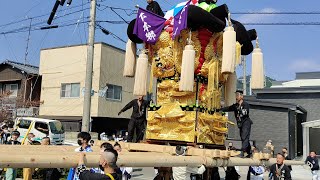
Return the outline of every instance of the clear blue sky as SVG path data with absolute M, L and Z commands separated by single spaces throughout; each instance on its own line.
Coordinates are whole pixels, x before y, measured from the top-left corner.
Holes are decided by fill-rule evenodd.
M 261 47 L 264 53 L 266 71 L 267 75 L 280 80 L 287 80 L 294 79 L 295 72 L 302 71 L 320 71 L 319 47 L 320 39 L 320 26 L 247 26 L 247 29 L 255 28 L 259 35 Z M 25 0 L 21 1 L 3 1 L 0 7 L 0 61 L 7 59 L 24 62 L 25 51 L 27 42 L 28 32 L 17 33 L 2 35 L 1 33 L 28 26 L 30 21 L 23 21 L 12 25 L 2 26 L 1 25 L 15 21 L 39 15 L 48 14 L 45 16 L 33 19 L 33 24 L 42 23 L 31 27 L 33 28 L 44 26 L 55 1 L 51 0 Z M 79 24 L 57 29 L 34 31 L 31 32 L 27 62 L 38 66 L 40 57 L 40 49 L 44 48 L 84 43 L 87 41 L 87 24 Z M 298 1 L 293 1 L 283 0 L 279 1 L 261 0 L 219 0 L 217 4 L 220 5 L 226 3 L 232 12 L 263 11 L 319 11 L 320 4 L 320 0 Z M 245 22 L 320 22 L 320 15 L 234 15 L 232 18 Z M 65 15 L 71 12 L 82 10 L 82 2 L 84 9 L 88 8 L 89 4 L 87 0 L 73 0 L 71 7 L 59 6 L 57 16 L 65 16 L 55 20 L 53 23 L 58 25 L 74 23 L 85 20 L 89 15 L 89 10 L 84 10 L 84 13 L 80 12 L 66 16 Z M 114 20 L 122 20 L 109 9 L 105 9 L 103 5 L 133 9 L 136 3 L 145 8 L 146 4 L 145 0 L 102 0 L 101 5 L 97 11 L 97 21 Z M 126 25 L 101 23 L 102 26 L 127 41 L 126 30 Z M 109 36 L 104 35 L 98 28 L 96 31 L 96 42 L 101 41 L 108 43 L 121 48 L 125 47 L 124 43 Z M 175 4 L 181 2 L 181 0 L 157 0 L 164 10 L 168 10 Z M 135 15 L 129 16 L 124 12 L 120 10 L 118 13 L 128 21 L 136 17 Z M 247 72 L 251 72 L 251 56 L 248 56 L 248 67 Z

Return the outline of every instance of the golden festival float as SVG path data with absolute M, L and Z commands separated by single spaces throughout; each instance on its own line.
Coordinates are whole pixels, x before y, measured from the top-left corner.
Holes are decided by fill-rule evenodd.
M 128 33 L 129 39 L 126 46 L 126 57 L 124 71 L 124 77 L 135 77 L 134 96 L 146 95 L 155 89 L 155 101 L 148 109 L 147 119 L 146 140 L 180 141 L 199 144 L 224 145 L 229 126 L 234 124 L 223 114 L 215 110 L 221 108 L 221 102 L 224 102 L 224 106 L 232 105 L 235 101 L 235 95 L 237 80 L 235 69 L 241 62 L 241 55 L 249 55 L 253 49 L 251 41 L 258 39 L 255 30 L 247 31 L 242 24 L 230 18 L 230 14 L 226 5 L 218 6 L 213 3 L 208 5 L 215 7 L 209 11 L 201 6 L 197 1 L 187 1 L 180 11 L 190 3 L 188 8 L 188 27 L 181 31 L 180 35 L 173 39 L 174 27 L 173 18 L 168 16 L 164 27 L 155 43 L 148 43 L 142 40 L 130 31 L 138 20 L 133 20 L 128 27 Z M 257 46 L 254 50 L 253 62 L 252 87 L 262 88 L 264 79 L 263 74 L 263 56 L 257 41 Z M 143 43 L 143 48 L 136 60 L 136 43 Z M 221 27 L 212 27 L 209 25 L 221 23 Z M 211 22 L 211 17 L 218 17 Z M 198 20 L 202 22 L 194 26 Z M 202 19 L 208 17 L 206 21 Z M 223 22 L 227 19 L 227 23 Z
M 175 146 L 141 143 L 130 143 L 120 142 L 124 151 L 119 154 L 118 166 L 125 167 L 178 167 L 182 166 L 197 167 L 204 165 L 208 168 L 215 167 L 242 166 L 268 166 L 276 162 L 275 158 L 271 159 L 269 153 L 255 153 L 252 158 L 238 158 L 239 153 L 235 151 L 223 150 L 228 128 L 232 124 L 227 117 L 216 110 L 221 108 L 222 101 L 225 107 L 234 103 L 237 79 L 235 69 L 240 63 L 240 55 L 247 55 L 253 52 L 251 88 L 263 88 L 264 83 L 263 62 L 263 55 L 258 43 L 254 49 L 251 40 L 258 40 L 255 30 L 247 31 L 241 23 L 232 19 L 226 5 L 217 6 L 213 0 L 208 5 L 207 1 L 190 0 L 190 1 L 178 4 L 173 10 L 169 10 L 164 18 L 156 15 L 151 15 L 160 19 L 159 34 L 149 31 L 152 27 L 146 19 L 150 17 L 150 13 L 139 8 L 137 19 L 145 20 L 142 31 L 147 31 L 145 35 L 156 40 L 152 44 L 142 40 L 134 32 L 137 20 L 130 21 L 127 32 L 129 39 L 126 46 L 126 56 L 123 76 L 135 78 L 134 95 L 141 96 L 155 91 L 155 100 L 148 109 L 147 120 L 146 139 L 150 141 L 177 142 L 189 146 L 186 152 L 186 156 L 176 156 Z M 79 157 L 72 146 L 11 146 L 1 145 L 0 168 L 63 168 L 76 167 Z M 86 154 L 86 166 L 91 167 L 98 167 L 100 156 L 99 145 L 104 142 L 98 140 L 91 153 Z M 177 36 L 173 20 L 181 22 L 175 18 L 181 16 L 185 11 L 187 26 Z M 159 168 L 159 174 L 166 179 L 170 179 L 170 170 Z M 301 165 L 305 162 L 286 160 L 286 165 Z M 138 59 L 136 55 L 137 45 L 144 43 Z M 210 179 L 211 171 L 206 171 L 205 179 Z M 204 149 L 197 148 L 198 143 L 205 145 Z M 213 149 L 206 148 L 207 145 L 214 145 Z M 9 151 L 13 156 L 7 156 Z M 220 145 L 220 150 L 215 148 Z M 188 11 L 184 8 L 188 6 Z

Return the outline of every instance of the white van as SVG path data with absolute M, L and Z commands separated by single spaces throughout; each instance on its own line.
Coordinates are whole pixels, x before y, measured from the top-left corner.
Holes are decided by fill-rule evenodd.
M 15 121 L 15 129 L 20 132 L 20 140 L 22 140 L 27 133 L 30 126 L 31 124 L 31 129 L 29 133 L 33 133 L 35 136 L 35 141 L 39 141 L 40 142 L 43 137 L 49 137 L 52 145 L 60 145 L 64 143 L 65 137 L 65 133 L 64 128 L 60 121 L 47 119 L 28 117 L 17 117 Z

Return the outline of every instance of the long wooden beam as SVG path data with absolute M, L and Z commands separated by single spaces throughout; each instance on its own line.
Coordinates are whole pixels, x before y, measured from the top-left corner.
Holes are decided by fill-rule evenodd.
M 215 159 L 206 157 L 194 156 L 177 156 L 159 155 L 153 154 L 149 156 L 147 152 L 145 155 L 132 155 L 128 154 L 119 155 L 118 163 L 117 161 L 118 166 L 133 167 L 167 167 L 188 166 L 195 167 L 199 166 L 203 164 L 208 167 L 215 167 L 238 166 L 252 166 L 265 165 L 269 166 L 275 162 L 275 159 L 271 159 L 268 161 L 261 161 L 257 159 L 230 158 L 226 159 Z M 64 154 L 39 155 L 29 154 L 25 153 L 27 154 L 21 155 L 22 154 L 9 156 L 5 154 L 0 154 L 0 167 L 5 168 L 11 167 L 18 168 L 22 168 L 26 167 L 33 168 L 65 168 L 76 167 L 79 157 L 79 155 L 75 153 L 73 155 L 69 154 L 64 155 Z M 98 167 L 99 158 L 100 158 L 99 154 L 91 153 L 87 153 L 86 158 L 86 165 L 89 167 Z M 289 165 L 302 165 L 305 163 L 298 161 L 286 161 L 285 163 Z
M 123 150 L 126 151 L 150 152 L 161 153 L 165 153 L 173 155 L 175 155 L 175 146 L 159 145 L 150 144 L 136 143 L 128 143 L 120 142 L 120 146 L 121 145 Z M 4 145 L 0 145 L 0 152 L 5 152 L 10 150 L 15 151 L 18 146 L 22 151 L 31 150 L 31 149 L 35 151 L 40 152 L 57 151 L 65 153 L 68 152 L 74 152 L 77 147 L 73 146 L 35 146 L 37 145 L 32 146 L 28 145 L 20 146 Z M 204 156 L 213 158 L 226 157 L 231 157 L 236 156 L 240 154 L 240 152 L 236 151 L 228 151 L 209 149 L 202 149 L 191 147 L 189 147 L 186 153 L 186 155 L 191 156 Z M 98 141 L 98 146 L 93 146 L 92 148 L 94 152 L 96 152 L 100 151 L 100 145 L 104 142 Z M 109 143 L 114 144 L 114 141 Z
M 269 165 L 275 163 L 275 159 L 265 160 L 258 160 L 260 158 L 246 159 L 231 157 L 233 152 L 227 151 L 212 150 L 193 148 L 189 148 L 187 152 L 187 156 L 172 156 L 174 153 L 175 147 L 169 146 L 144 144 L 126 143 L 122 143 L 123 148 L 129 151 L 141 151 L 139 152 L 123 152 L 119 154 L 118 165 L 120 166 L 133 167 L 166 167 L 189 166 L 200 166 L 202 163 L 208 167 L 245 166 Z M 80 155 L 74 151 L 76 147 L 72 146 L 24 146 L 0 145 L 0 167 L 10 167 L 21 168 L 25 167 L 36 168 L 67 168 L 76 166 Z M 87 153 L 86 160 L 87 167 L 98 167 L 100 147 L 96 146 L 93 148 L 95 152 Z M 298 161 L 286 161 L 286 164 L 291 165 L 302 165 L 305 163 Z M 8 155 L 10 151 L 10 157 Z
M 119 143 L 123 149 L 125 149 L 129 151 L 136 151 L 153 152 L 166 153 L 174 155 L 176 154 L 175 150 L 175 146 L 161 145 L 149 144 L 139 143 L 135 143 L 119 142 Z M 238 155 L 241 153 L 238 151 L 228 151 L 213 149 L 203 149 L 191 147 L 189 147 L 186 153 L 186 155 L 191 156 L 205 156 L 214 158 L 223 157 L 233 157 Z M 99 146 L 105 141 L 97 141 L 95 145 Z M 108 143 L 114 144 L 114 142 L 110 142 Z
M 79 147 L 75 146 L 73 146 L 57 145 L 47 146 L 35 145 L 0 145 L 0 152 L 5 151 L 9 151 L 18 149 L 21 150 L 27 150 L 31 149 L 37 151 L 54 151 L 71 152 L 75 152 L 75 149 Z M 101 149 L 97 146 L 94 146 L 92 147 L 93 151 L 98 151 Z

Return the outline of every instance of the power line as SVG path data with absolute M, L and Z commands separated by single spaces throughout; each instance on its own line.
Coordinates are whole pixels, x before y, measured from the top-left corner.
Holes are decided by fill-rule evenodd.
M 309 25 L 316 25 L 314 26 L 320 25 L 320 22 L 287 22 L 271 23 L 252 23 L 248 22 L 250 23 L 241 23 L 244 25 L 256 25 L 271 26 L 294 26 Z
M 79 11 L 75 11 L 61 16 L 56 17 L 55 19 L 57 19 L 70 15 L 83 11 L 81 10 L 77 10 Z M 27 29 L 29 28 L 29 26 L 25 26 L 23 27 L 9 31 L 6 32 L 8 33 L 12 31 L 17 31 Z M 46 20 L 44 20 L 44 21 L 33 24 L 30 26 L 35 26 L 40 25 L 46 23 Z
M 17 33 L 28 32 L 28 30 L 16 30 L 16 31 L 0 32 L 0 34 L 13 34 Z M 79 22 L 67 24 L 59 25 L 59 28 L 66 27 L 78 24 L 81 24 L 89 22 L 90 21 L 82 21 L 84 22 Z M 42 30 L 41 27 L 36 27 L 30 30 L 32 31 L 30 32 L 35 31 Z
M 104 23 L 117 24 L 126 24 L 126 22 L 122 21 L 115 21 L 105 20 L 103 21 L 97 21 L 95 22 Z
M 289 12 L 257 12 L 251 11 L 253 12 L 248 11 L 250 12 L 232 12 L 232 14 L 257 14 L 266 15 L 270 14 L 283 15 L 320 15 L 320 12 L 314 11 L 316 12 L 293 12 L 295 11 Z
M 18 61 L 18 59 L 13 50 L 11 44 L 9 40 L 7 39 L 6 34 L 3 34 L 8 44 L 10 52 L 12 53 L 16 61 L 17 63 Z
M 34 20 L 39 18 L 42 17 L 49 15 L 51 13 L 47 13 L 45 14 L 39 15 L 32 17 L 19 20 L 15 21 L 0 25 L 0 27 L 8 26 L 10 25 L 19 23 L 25 21 L 29 20 L 30 18 L 34 19 Z M 80 5 L 68 8 L 70 11 L 70 9 L 74 9 L 80 7 L 82 7 L 82 4 Z M 64 10 L 59 10 L 56 12 L 60 12 Z M 88 2 L 84 4 L 88 4 L 91 2 Z M 56 17 L 55 19 L 57 19 Z
M 83 9 L 82 14 L 82 21 L 85 21 L 84 14 L 84 0 L 82 0 L 82 11 Z M 84 34 L 85 42 L 87 42 L 87 37 L 86 28 L 87 27 L 83 26 Z
M 109 34 L 114 38 L 123 42 L 124 43 L 125 43 L 127 42 L 115 34 L 111 32 L 108 30 L 107 30 L 100 25 L 98 23 L 96 26 L 101 29 L 104 34 L 109 35 Z
M 99 9 L 98 7 L 98 10 L 102 11 L 108 8 L 111 9 L 111 8 L 115 10 L 121 10 L 127 14 L 127 16 L 130 16 L 134 14 L 137 14 L 137 9 L 131 9 L 118 7 L 114 7 L 101 4 L 98 5 L 104 7 L 103 9 Z
M 300 26 L 305 25 L 312 26 L 316 26 L 320 25 L 320 22 L 288 22 L 270 23 L 260 23 L 252 22 L 248 22 L 246 23 L 242 23 L 245 25 L 253 25 L 272 26 Z M 28 30 L 24 28 L 17 29 L 9 31 L 4 32 L 0 32 L 0 34 L 13 34 L 17 33 L 28 32 Z M 96 22 L 116 24 L 123 24 L 127 22 L 123 21 L 96 21 Z M 78 22 L 74 23 L 59 25 L 59 28 L 66 27 L 74 25 L 76 25 Z M 41 30 L 41 27 L 38 27 L 31 29 L 31 33 L 33 31 Z M 79 22 L 79 24 L 87 23 L 89 21 L 81 21 L 83 22 Z M 114 35 L 113 33 L 112 35 Z
M 289 11 L 279 12 L 281 11 L 275 12 L 277 11 L 271 12 L 267 12 L 251 11 L 247 11 L 245 12 L 232 12 L 232 14 L 256 14 L 267 15 L 271 14 L 280 15 L 320 15 L 320 11 Z M 111 8 L 113 9 L 125 11 L 127 14 L 129 16 L 128 14 L 132 15 L 137 13 L 137 10 L 135 9 L 133 9 L 118 7 L 109 6 L 101 4 L 99 5 L 102 6 L 106 8 Z M 128 11 L 131 13 L 127 13 Z M 168 11 L 163 11 L 166 12 Z M 168 2 L 167 0 L 166 2 Z
M 251 15 L 257 14 L 266 15 L 270 14 L 287 15 L 320 15 L 320 12 L 318 11 L 304 11 L 298 12 L 298 11 L 278 12 L 259 12 L 249 11 L 247 12 L 232 12 L 232 14 L 253 14 Z M 118 7 L 108 6 L 101 4 L 98 5 L 101 6 L 105 7 L 105 9 L 97 9 L 101 11 L 106 9 L 107 8 L 115 10 L 121 10 L 125 12 L 128 16 L 130 16 L 137 13 L 137 10 L 135 9 L 124 8 Z M 0 27 L 8 26 L 11 25 L 23 22 L 28 20 L 31 18 L 35 20 L 35 19 L 49 15 L 51 13 L 48 13 L 44 14 L 19 20 L 4 24 L 0 25 Z M 90 3 L 91 2 L 85 2 L 87 3 L 82 3 L 79 5 L 68 8 L 68 10 L 69 10 L 81 7 L 81 10 L 66 14 L 65 16 L 75 13 L 80 12 L 91 8 L 83 8 L 83 6 Z M 127 21 L 122 18 L 124 17 L 119 16 L 118 12 L 117 15 L 127 22 Z M 103 2 L 107 0 L 102 0 L 98 2 Z M 60 12 L 65 10 L 59 10 L 56 12 Z M 61 17 L 61 16 L 54 18 L 57 19 Z
M 41 49 L 46 38 L 50 30 L 48 29 L 47 29 L 45 34 L 41 40 L 39 44 L 38 48 L 34 49 L 32 53 L 30 53 L 30 57 L 34 57 L 38 49 Z
M 271 23 L 273 22 L 268 23 L 258 22 L 245 22 L 241 24 L 246 25 L 266 25 L 281 26 L 285 25 L 290 26 L 292 26 L 297 25 L 295 26 L 304 25 L 320 25 L 320 22 L 277 22 Z M 119 24 L 124 24 L 127 22 L 123 21 L 117 21 L 106 20 L 102 21 L 96 21 L 102 23 Z
M 111 10 L 112 11 L 119 17 L 128 24 L 130 23 L 127 21 L 120 15 L 112 8 L 110 8 Z

